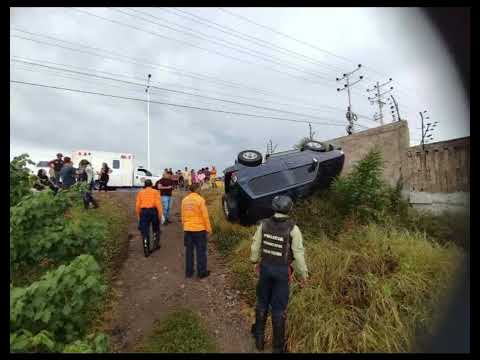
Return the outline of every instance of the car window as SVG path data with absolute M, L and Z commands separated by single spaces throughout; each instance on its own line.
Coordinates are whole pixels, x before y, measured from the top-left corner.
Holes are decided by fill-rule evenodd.
M 310 164 L 308 165 L 307 165 L 291 169 L 295 183 L 300 184 L 298 183 L 303 183 L 309 181 L 311 181 L 315 176 L 315 168 Z
M 120 167 L 120 161 L 118 160 L 113 160 L 113 164 L 112 165 L 113 169 L 119 169 Z
M 152 173 L 147 170 L 143 169 L 137 169 L 137 171 L 142 173 L 146 176 L 152 176 Z
M 291 181 L 290 181 L 285 172 L 278 172 L 276 173 L 270 174 L 252 179 L 249 183 L 250 188 L 252 192 L 256 195 L 262 194 L 264 193 L 268 193 L 280 190 L 292 185 Z

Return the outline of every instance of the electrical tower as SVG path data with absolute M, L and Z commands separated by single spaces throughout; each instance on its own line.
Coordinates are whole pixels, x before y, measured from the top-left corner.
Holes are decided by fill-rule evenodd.
M 372 89 L 367 89 L 366 91 L 370 93 L 372 91 L 376 90 L 376 92 L 374 96 L 370 97 L 368 97 L 368 101 L 369 99 L 372 106 L 375 103 L 377 103 L 379 108 L 379 112 L 374 115 L 374 119 L 377 121 L 379 120 L 381 125 L 384 125 L 383 116 L 383 106 L 387 104 L 383 101 L 383 96 L 392 91 L 393 90 L 393 86 L 390 87 L 390 89 L 382 93 L 381 88 L 388 84 L 392 82 L 392 78 L 391 78 L 386 82 L 382 84 L 378 82 L 374 85 Z
M 361 68 L 362 64 L 358 64 L 358 67 L 354 70 L 348 73 L 344 73 L 341 78 L 336 78 L 336 81 L 346 80 L 346 83 L 343 88 L 337 88 L 338 93 L 339 92 L 347 89 L 348 97 L 348 105 L 346 114 L 346 118 L 348 122 L 346 129 L 348 135 L 352 134 L 354 129 L 353 124 L 354 126 L 354 121 L 357 121 L 357 115 L 352 111 L 351 95 L 350 88 L 362 80 L 364 76 L 359 76 L 359 80 L 358 80 L 350 84 L 350 76 Z
M 421 126 L 422 135 L 421 140 L 422 150 L 424 150 L 424 144 L 429 141 L 433 140 L 433 135 L 431 132 L 435 129 L 439 122 L 435 121 L 434 123 L 428 122 L 425 125 L 424 121 L 430 119 L 429 116 L 424 116 L 427 112 L 425 109 L 423 112 L 419 112 L 421 119 L 422 128 Z

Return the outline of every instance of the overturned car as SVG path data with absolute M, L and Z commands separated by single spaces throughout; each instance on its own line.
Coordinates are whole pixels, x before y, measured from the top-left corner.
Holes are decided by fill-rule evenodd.
M 341 172 L 344 162 L 344 153 L 340 148 L 331 144 L 315 141 L 309 141 L 303 145 L 301 149 L 275 153 L 266 156 L 263 162 L 262 154 L 254 150 L 246 150 L 239 153 L 234 165 L 224 170 L 224 185 L 225 193 L 222 198 L 223 211 L 228 221 L 239 221 L 244 224 L 251 224 L 259 220 L 273 215 L 271 208 L 272 199 L 277 195 L 289 195 L 294 201 L 307 196 L 315 190 L 328 187 L 334 178 Z

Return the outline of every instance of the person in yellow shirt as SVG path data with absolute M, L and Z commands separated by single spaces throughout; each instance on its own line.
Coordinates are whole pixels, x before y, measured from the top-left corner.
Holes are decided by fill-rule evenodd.
M 216 166 L 212 166 L 212 169 L 210 173 L 211 187 L 213 188 L 217 188 L 216 179 L 217 175 L 217 171 L 215 167 Z
M 182 200 L 181 207 L 181 217 L 184 233 L 184 239 L 186 266 L 186 278 L 192 278 L 194 271 L 194 256 L 193 252 L 195 247 L 197 267 L 197 275 L 200 279 L 208 277 L 211 273 L 207 269 L 207 234 L 211 234 L 212 232 L 208 211 L 203 197 L 198 194 L 199 188 L 199 184 L 195 183 L 190 186 L 190 193 Z
M 154 250 L 160 249 L 160 220 L 163 213 L 163 210 L 159 192 L 153 188 L 152 180 L 146 179 L 144 185 L 144 189 L 137 194 L 136 203 L 136 214 L 139 221 L 139 225 L 138 227 L 142 235 L 145 256 L 148 257 L 150 254 L 150 243 L 149 232 L 150 224 L 152 225 L 154 236 Z

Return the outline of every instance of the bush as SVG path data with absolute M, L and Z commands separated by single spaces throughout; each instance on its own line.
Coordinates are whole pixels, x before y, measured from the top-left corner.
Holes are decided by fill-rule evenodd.
M 361 222 L 366 223 L 370 221 L 377 221 L 381 219 L 383 214 L 390 205 L 388 188 L 382 178 L 383 164 L 382 154 L 379 150 L 373 149 L 362 159 L 358 162 L 348 174 L 335 180 L 332 185 L 332 189 L 335 203 L 342 214 L 346 216 L 354 214 Z
M 53 260 L 67 260 L 83 253 L 89 253 L 94 254 L 97 248 L 97 244 L 105 237 L 105 226 L 100 219 L 92 217 L 77 208 L 71 208 L 73 200 L 79 195 L 74 189 L 55 196 L 51 191 L 40 192 L 26 197 L 15 206 L 11 207 L 10 216 L 10 259 L 13 269 L 23 264 L 36 264 L 46 258 Z
M 86 315 L 101 298 L 106 289 L 97 263 L 91 255 L 81 255 L 71 262 L 68 266 L 62 265 L 55 270 L 48 272 L 38 281 L 34 282 L 27 287 L 12 287 L 10 293 L 10 326 L 13 333 L 13 342 L 17 344 L 15 348 L 19 348 L 18 342 L 30 334 L 39 334 L 43 330 L 49 333 L 42 333 L 43 344 L 48 347 L 48 339 L 54 338 L 56 342 L 65 343 L 71 342 L 83 335 L 88 324 L 88 319 Z M 25 346 L 33 344 L 26 342 Z
M 34 164 L 29 158 L 28 154 L 23 154 L 16 157 L 10 162 L 10 206 L 16 205 L 23 198 L 31 193 L 31 189 L 33 185 L 33 179 L 30 173 L 30 170 L 25 166 L 28 164 Z

